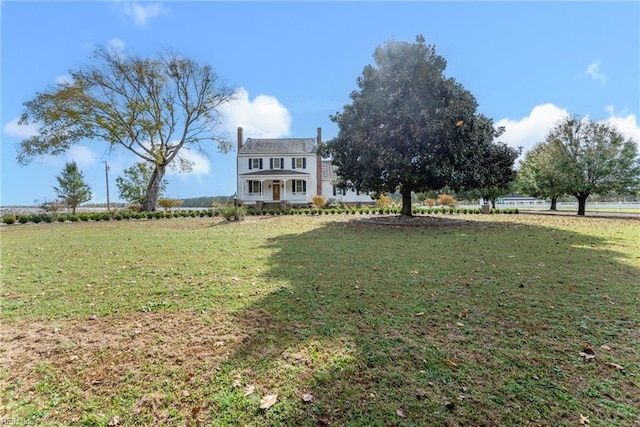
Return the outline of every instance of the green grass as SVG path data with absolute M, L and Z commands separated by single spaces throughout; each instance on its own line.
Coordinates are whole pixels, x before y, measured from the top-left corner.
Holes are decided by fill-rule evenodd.
M 594 425 L 630 426 L 640 422 L 640 227 L 638 220 L 518 215 L 465 216 L 458 226 L 403 227 L 363 224 L 357 217 L 332 215 L 315 217 L 292 216 L 251 218 L 235 224 L 216 218 L 186 218 L 166 220 L 0 226 L 2 245 L 0 420 L 16 420 L 42 425 L 105 425 L 118 417 L 121 425 L 349 425 L 357 426 L 424 425 L 578 425 L 582 414 Z M 278 393 L 277 403 L 268 410 L 259 409 L 261 396 Z M 588 348 L 596 357 L 588 361 L 579 354 Z M 313 395 L 313 402 L 303 402 L 305 393 Z

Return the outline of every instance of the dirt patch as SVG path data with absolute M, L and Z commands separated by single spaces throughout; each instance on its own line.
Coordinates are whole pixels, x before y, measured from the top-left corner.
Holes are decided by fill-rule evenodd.
M 473 224 L 473 221 L 454 218 L 427 216 L 414 216 L 410 217 L 398 215 L 381 215 L 362 218 L 356 220 L 357 223 L 369 224 L 381 226 L 408 227 L 424 227 L 428 228 L 451 227 L 461 226 Z
M 148 362 L 189 372 L 198 370 L 203 365 L 214 367 L 227 358 L 249 333 L 230 316 L 190 311 L 172 313 L 162 312 L 136 313 L 125 316 L 94 317 L 64 320 L 5 322 L 0 329 L 0 362 L 6 371 L 0 383 L 2 390 L 11 385 L 21 384 L 15 392 L 32 390 L 40 376 L 33 373 L 43 366 L 50 367 L 65 376 L 82 378 L 87 391 L 97 391 L 101 388 L 114 386 L 127 375 L 134 375 Z

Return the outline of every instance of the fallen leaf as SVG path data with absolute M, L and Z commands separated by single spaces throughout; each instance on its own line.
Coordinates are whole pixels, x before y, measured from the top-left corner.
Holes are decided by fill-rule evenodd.
M 582 425 L 589 425 L 590 423 L 589 418 L 585 416 L 581 414 L 580 413 L 580 418 L 579 423 Z
M 625 368 L 621 365 L 611 362 L 607 362 L 606 364 L 611 367 L 618 370 L 624 370 Z
M 265 409 L 265 410 L 270 408 L 276 403 L 277 397 L 277 392 L 276 394 L 268 395 L 264 396 L 260 401 L 260 404 L 259 408 L 261 409 Z
M 121 421 L 119 416 L 114 416 L 114 417 L 110 419 L 107 425 L 111 427 L 111 426 L 115 426 L 119 425 Z
M 238 388 L 236 387 L 240 387 L 242 386 L 242 382 L 240 380 L 236 379 L 235 381 L 234 379 L 232 386 Z
M 422 388 L 418 388 L 420 389 L 417 389 L 415 394 L 418 399 L 424 398 L 427 394 L 426 390 Z
M 585 352 L 581 352 L 578 354 L 586 360 L 584 361 L 590 361 L 591 359 L 595 359 L 596 356 L 593 354 L 589 354 Z
M 464 327 L 466 325 L 462 324 L 464 323 L 458 322 L 455 324 L 460 327 Z
M 448 359 L 447 362 L 448 365 L 452 367 L 456 367 L 458 366 L 452 359 Z
M 302 396 L 302 400 L 307 403 L 310 403 L 314 401 L 314 398 L 312 394 L 307 393 Z
M 462 318 L 468 318 L 469 316 L 469 310 L 467 309 L 465 309 L 457 315 L 459 316 L 457 317 Z
M 611 351 L 611 347 L 607 345 L 604 345 L 600 346 L 601 349 L 609 351 L 610 349 Z
M 569 286 L 568 290 L 572 292 L 574 292 L 576 290 L 576 286 Z
M 407 417 L 406 416 L 403 410 L 401 409 L 397 409 L 396 413 L 399 417 L 403 418 Z
M 250 384 L 252 385 L 248 385 L 245 387 L 245 391 L 244 396 L 248 396 L 253 394 L 255 390 L 255 385 L 254 385 Z
M 420 316 L 424 316 L 425 313 L 423 312 L 418 312 L 420 313 L 416 313 L 415 316 L 420 317 Z

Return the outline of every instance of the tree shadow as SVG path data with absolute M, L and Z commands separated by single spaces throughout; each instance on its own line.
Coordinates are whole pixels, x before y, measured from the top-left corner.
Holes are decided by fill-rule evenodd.
M 604 239 L 539 225 L 510 222 L 464 221 L 457 226 L 413 227 L 382 226 L 353 221 L 328 223 L 308 232 L 282 235 L 265 242 L 271 253 L 264 279 L 282 282 L 283 286 L 236 314 L 246 337 L 222 365 L 220 375 L 228 375 L 229 390 L 242 398 L 245 386 L 256 385 L 255 393 L 244 404 L 212 401 L 212 412 L 221 413 L 235 404 L 246 416 L 233 422 L 239 425 L 486 425 L 517 424 L 525 418 L 551 422 L 575 416 L 574 409 L 605 416 L 618 422 L 625 417 L 625 405 L 612 412 L 594 395 L 591 399 L 579 394 L 579 387 L 589 388 L 589 379 L 611 380 L 612 371 L 603 364 L 591 364 L 585 380 L 585 362 L 579 355 L 586 345 L 598 346 L 616 341 L 618 361 L 637 368 L 640 361 L 634 348 L 640 324 L 633 302 L 640 296 L 638 288 L 620 286 L 640 282 L 640 271 L 621 253 L 606 247 Z M 258 410 L 257 398 L 278 392 L 278 402 L 268 410 Z M 618 401 L 631 403 L 633 386 L 618 385 Z

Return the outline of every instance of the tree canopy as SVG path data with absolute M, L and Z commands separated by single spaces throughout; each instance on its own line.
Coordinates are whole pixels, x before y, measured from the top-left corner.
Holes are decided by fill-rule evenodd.
M 566 193 L 574 195 L 578 201 L 578 215 L 585 215 L 586 198 L 592 194 L 605 194 L 609 192 L 632 193 L 636 191 L 640 185 L 640 161 L 636 142 L 631 139 L 626 139 L 616 128 L 609 124 L 575 116 L 569 116 L 563 120 L 559 121 L 546 137 L 546 143 L 551 145 L 557 156 L 552 163 L 563 172 L 566 188 Z
M 339 126 L 339 135 L 321 146 L 321 154 L 332 159 L 343 186 L 351 186 L 359 190 L 380 193 L 399 191 L 402 195 L 402 215 L 411 216 L 411 193 L 440 189 L 448 185 L 452 188 L 475 188 L 488 184 L 488 174 L 494 173 L 509 161 L 487 164 L 488 157 L 497 157 L 502 150 L 492 147 L 494 138 L 500 134 L 494 127 L 492 120 L 476 112 L 477 102 L 471 93 L 453 79 L 443 76 L 446 65 L 445 59 L 436 53 L 435 47 L 426 44 L 423 36 L 418 36 L 415 43 L 388 41 L 374 51 L 375 65 L 367 65 L 357 80 L 358 89 L 351 93 L 351 103 L 330 118 Z M 511 162 L 510 171 L 516 156 L 506 150 Z
M 556 200 L 565 194 L 567 190 L 565 172 L 553 162 L 560 157 L 561 152 L 556 152 L 559 147 L 558 144 L 538 143 L 529 151 L 525 155 L 518 170 L 515 185 L 518 192 L 534 197 L 550 198 L 551 202 L 551 210 L 556 210 Z
M 148 184 L 151 180 L 153 173 L 153 166 L 146 162 L 138 162 L 123 171 L 123 176 L 116 177 L 116 185 L 118 189 L 120 198 L 130 203 L 141 204 L 144 202 Z M 167 186 L 167 181 L 163 179 L 159 183 L 158 197 L 162 196 Z
M 640 161 L 636 142 L 629 138 L 625 138 L 615 127 L 609 124 L 575 116 L 568 116 L 556 123 L 547 135 L 544 141 L 527 154 L 522 164 L 518 180 L 524 192 L 533 196 L 546 196 L 550 197 L 568 194 L 575 196 L 578 202 L 578 215 L 584 215 L 586 210 L 586 200 L 592 194 L 604 195 L 611 192 L 616 192 L 621 194 L 637 192 L 640 187 Z
M 64 153 L 73 145 L 82 141 L 87 142 L 106 143 L 108 149 L 123 148 L 133 153 L 142 161 L 153 165 L 153 172 L 147 186 L 141 210 L 155 210 L 161 183 L 169 164 L 181 170 L 189 170 L 192 164 L 180 152 L 185 148 L 206 152 L 204 143 L 216 143 L 219 150 L 225 152 L 231 147 L 230 142 L 215 130 L 220 121 L 219 107 L 233 99 L 236 90 L 219 83 L 217 76 L 209 66 L 202 66 L 191 60 L 170 52 L 163 54 L 156 58 L 143 58 L 99 47 L 94 53 L 92 65 L 70 72 L 71 81 L 60 83 L 35 96 L 32 100 L 26 102 L 20 124 L 34 123 L 39 126 L 38 134 L 22 141 L 18 153 L 18 163 L 27 165 L 34 157 L 47 154 L 56 155 Z
M 92 194 L 89 185 L 85 182 L 83 174 L 78 168 L 75 162 L 65 163 L 63 171 L 56 178 L 58 185 L 53 187 L 53 188 L 57 195 L 68 207 L 72 209 L 72 213 L 76 214 L 76 208 L 81 204 L 91 200 Z

